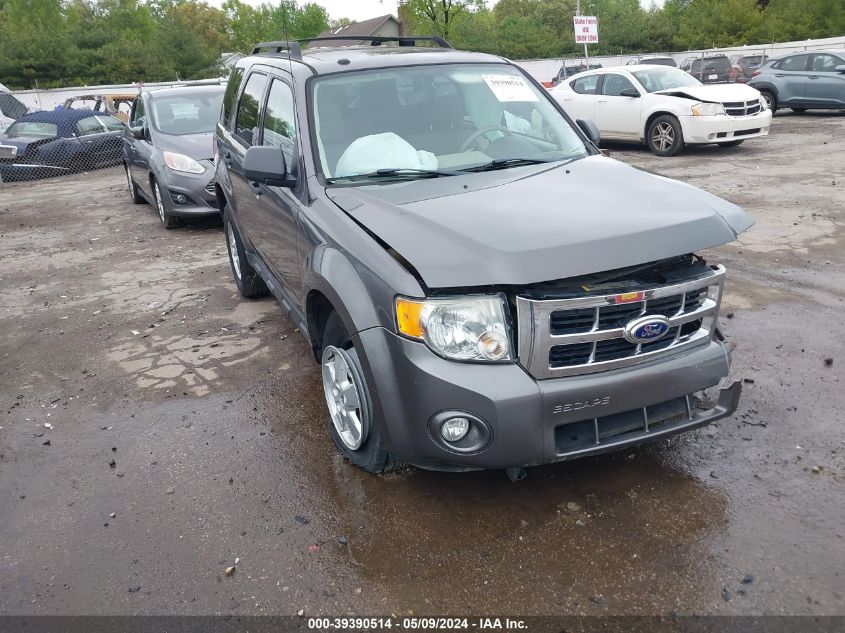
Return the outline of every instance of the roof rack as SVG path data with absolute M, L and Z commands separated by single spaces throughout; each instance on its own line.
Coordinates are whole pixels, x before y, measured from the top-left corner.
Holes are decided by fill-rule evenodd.
M 441 48 L 452 49 L 453 47 L 448 41 L 439 36 L 370 36 L 348 35 L 336 35 L 330 36 L 307 38 L 298 40 L 299 43 L 309 44 L 315 42 L 332 41 L 368 42 L 372 46 L 379 46 L 384 43 L 395 42 L 400 46 L 405 46 L 412 47 L 417 45 L 417 42 L 432 42 Z
M 284 40 L 282 41 L 276 41 L 264 42 L 256 44 L 252 51 L 252 55 L 256 55 L 264 53 L 275 54 L 286 52 L 293 58 L 298 60 L 302 60 L 302 55 L 300 43 L 296 41 L 290 41 Z

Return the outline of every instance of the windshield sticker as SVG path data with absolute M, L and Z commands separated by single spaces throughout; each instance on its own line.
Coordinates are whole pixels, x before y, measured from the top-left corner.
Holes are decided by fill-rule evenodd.
M 531 101 L 536 102 L 538 98 L 529 85 L 521 77 L 513 75 L 482 75 L 483 79 L 493 93 L 499 102 Z

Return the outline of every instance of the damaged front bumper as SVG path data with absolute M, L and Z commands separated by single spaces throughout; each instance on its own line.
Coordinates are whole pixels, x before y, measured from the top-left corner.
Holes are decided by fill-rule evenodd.
M 768 135 L 771 123 L 772 115 L 770 110 L 764 110 L 756 115 L 734 117 L 725 115 L 709 116 L 688 116 L 680 117 L 685 144 L 694 144 L 721 143 L 753 138 Z
M 438 470 L 506 469 L 561 461 L 621 449 L 696 428 L 735 412 L 742 387 L 739 383 L 722 390 L 713 404 L 699 397 L 702 391 L 721 385 L 729 372 L 730 358 L 726 345 L 715 340 L 642 364 L 598 373 L 537 381 L 517 363 L 489 365 L 453 362 L 436 356 L 422 343 L 406 339 L 377 326 L 353 336 L 372 396 L 375 422 L 382 430 L 389 451 L 401 462 Z M 438 422 L 455 415 L 469 415 L 482 429 L 481 439 L 472 447 L 452 447 L 440 437 Z

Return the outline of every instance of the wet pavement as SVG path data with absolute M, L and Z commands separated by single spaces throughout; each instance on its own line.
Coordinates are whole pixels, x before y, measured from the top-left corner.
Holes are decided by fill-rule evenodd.
M 758 223 L 737 243 L 706 254 L 730 269 L 722 326 L 735 348 L 733 378 L 746 380 L 738 414 L 707 428 L 634 450 L 529 470 L 528 478 L 512 484 L 502 472 L 451 474 L 408 469 L 381 478 L 360 472 L 338 457 L 329 438 L 319 375 L 306 343 L 273 300 L 245 301 L 236 296 L 220 227 L 212 222 L 166 232 L 149 205 L 130 205 L 119 169 L 0 189 L 0 591 L 0 614 L 417 614 L 845 614 L 845 519 L 843 405 L 845 261 L 842 251 L 845 209 L 845 115 L 777 115 L 771 136 L 731 148 L 701 148 L 672 159 L 657 159 L 637 147 L 612 147 L 612 156 L 703 187 L 747 207 Z

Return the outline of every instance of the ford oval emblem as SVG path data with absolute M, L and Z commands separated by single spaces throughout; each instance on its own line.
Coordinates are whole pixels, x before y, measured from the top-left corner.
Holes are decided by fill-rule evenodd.
M 665 316 L 659 315 L 643 316 L 630 322 L 625 325 L 623 332 L 624 338 L 631 343 L 638 344 L 652 342 L 660 339 L 667 334 L 670 329 L 670 322 Z

